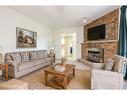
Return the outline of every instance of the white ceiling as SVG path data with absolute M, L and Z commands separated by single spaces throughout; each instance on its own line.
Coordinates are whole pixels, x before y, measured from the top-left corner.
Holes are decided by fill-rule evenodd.
M 76 27 L 83 26 L 83 18 L 86 17 L 87 19 L 87 23 L 88 23 L 106 14 L 111 11 L 120 7 L 121 6 L 10 6 L 12 7 L 8 7 L 27 16 L 43 24 L 48 26 L 53 29 L 59 29 L 63 28 Z

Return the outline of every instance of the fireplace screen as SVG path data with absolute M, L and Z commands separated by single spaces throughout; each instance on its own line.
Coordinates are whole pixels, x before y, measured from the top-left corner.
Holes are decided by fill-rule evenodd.
M 103 55 L 102 57 L 103 53 L 102 50 L 98 49 L 99 50 L 94 51 L 96 50 L 88 50 L 88 60 L 90 61 L 97 62 L 98 63 L 103 62 Z
M 88 51 L 88 60 L 91 61 L 96 62 L 100 62 L 100 56 L 99 52 L 95 51 Z

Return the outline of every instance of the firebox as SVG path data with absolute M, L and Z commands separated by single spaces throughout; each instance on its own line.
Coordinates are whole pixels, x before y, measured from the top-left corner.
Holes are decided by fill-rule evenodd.
M 88 51 L 88 60 L 94 62 L 100 63 L 104 61 L 103 56 L 104 56 L 103 53 L 104 50 L 99 48 L 89 48 Z

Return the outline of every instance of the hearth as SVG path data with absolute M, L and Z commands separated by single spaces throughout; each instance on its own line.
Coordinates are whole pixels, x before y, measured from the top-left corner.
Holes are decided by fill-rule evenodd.
M 104 52 L 103 54 L 104 49 L 100 48 L 89 48 L 88 51 L 88 60 L 90 61 L 99 63 L 104 62 L 104 58 L 103 60 L 104 54 L 103 56 Z

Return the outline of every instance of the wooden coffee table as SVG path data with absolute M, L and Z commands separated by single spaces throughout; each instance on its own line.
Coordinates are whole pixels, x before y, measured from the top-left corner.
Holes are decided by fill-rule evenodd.
M 66 63 L 65 70 L 63 72 L 59 72 L 54 70 L 53 67 L 48 67 L 45 71 L 44 69 L 45 73 L 45 82 L 46 86 L 50 86 L 56 88 L 62 88 L 66 89 L 67 86 L 73 77 L 75 77 L 75 65 L 67 64 Z M 50 74 L 50 78 L 49 76 Z

